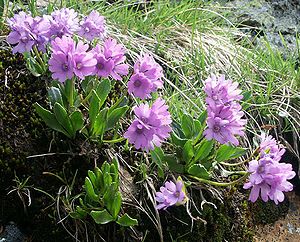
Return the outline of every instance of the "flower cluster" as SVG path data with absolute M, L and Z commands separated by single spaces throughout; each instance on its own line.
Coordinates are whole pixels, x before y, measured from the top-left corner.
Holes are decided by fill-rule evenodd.
M 40 50 L 45 51 L 45 44 L 49 41 L 48 34 L 50 24 L 49 20 L 45 18 L 38 17 L 38 16 L 34 18 L 30 15 L 23 12 L 19 12 L 21 13 L 15 15 L 12 18 L 8 19 L 8 23 L 11 29 L 11 31 L 7 38 L 8 43 L 16 45 L 13 48 L 13 53 L 17 53 L 17 52 L 21 53 L 28 52 L 34 47 L 32 46 L 37 46 Z
M 156 205 L 156 209 L 164 209 L 164 210 L 171 206 L 184 204 L 186 200 L 186 195 L 184 191 L 184 186 L 182 181 L 181 180 L 177 180 L 175 185 L 175 183 L 171 181 L 167 181 L 164 186 L 160 187 L 160 192 L 156 192 L 156 196 L 155 198 L 158 203 L 158 205 Z
M 79 25 L 79 21 L 78 14 L 74 9 L 62 8 L 62 9 L 54 11 L 51 15 L 52 16 L 44 16 L 44 18 L 48 18 L 51 24 L 50 27 L 49 31 L 49 35 L 55 38 L 56 37 L 60 37 L 60 38 L 65 35 L 69 35 L 71 36 L 76 33 L 80 29 Z
M 145 54 L 140 56 L 136 63 L 134 65 L 134 72 L 130 79 L 128 83 L 128 91 L 131 95 L 132 92 L 136 97 L 143 99 L 149 98 L 151 93 L 156 91 L 158 88 L 162 88 L 163 84 L 163 80 L 162 79 L 163 75 L 163 71 L 161 66 L 156 62 L 152 56 L 148 54 Z
M 134 144 L 136 149 L 144 149 L 147 151 L 154 149 L 154 145 L 159 147 L 165 139 L 169 137 L 171 130 L 170 124 L 172 122 L 170 114 L 168 111 L 168 106 L 164 103 L 166 102 L 159 97 L 150 108 L 148 104 L 142 104 L 134 108 L 134 112 L 136 117 L 126 132 L 125 131 L 124 137 L 128 139 L 130 143 Z
M 75 75 L 81 79 L 84 79 L 84 77 L 93 74 L 95 69 L 95 66 L 97 62 L 92 52 L 88 50 L 89 46 L 80 41 L 76 44 L 72 38 L 68 36 L 64 36 L 61 38 L 57 37 L 52 43 L 52 53 L 51 57 L 49 61 L 49 70 L 53 73 L 52 76 L 53 79 L 57 79 L 63 83 L 66 79 L 71 79 Z
M 249 164 L 248 171 L 251 173 L 249 178 L 249 182 L 244 184 L 244 189 L 248 189 L 251 188 L 250 196 L 249 198 L 253 203 L 257 200 L 260 194 L 263 201 L 273 200 L 277 204 L 284 200 L 284 192 L 293 191 L 293 185 L 286 180 L 292 179 L 296 175 L 292 168 L 291 164 L 279 163 L 283 154 L 284 154 L 285 150 L 278 146 L 275 140 L 272 136 L 267 136 L 263 134 L 261 137 L 260 152 L 259 160 L 252 160 Z
M 95 67 L 95 74 L 100 77 L 106 77 L 110 76 L 114 79 L 116 80 L 120 80 L 122 79 L 121 75 L 127 75 L 129 71 L 128 72 L 129 66 L 123 62 L 126 60 L 124 45 L 118 44 L 117 45 L 117 41 L 113 39 L 109 38 L 107 39 L 106 39 L 102 48 L 99 44 L 91 51 L 94 53 L 94 57 L 97 61 L 97 63 Z
M 79 35 L 90 41 L 94 40 L 96 38 L 102 38 L 102 40 L 105 36 L 105 31 L 106 33 L 105 26 L 105 21 L 104 17 L 100 15 L 97 11 L 94 10 L 80 22 L 80 29 L 78 32 Z
M 223 144 L 230 143 L 234 145 L 238 145 L 239 143 L 235 135 L 243 136 L 246 122 L 246 120 L 241 118 L 244 116 L 241 105 L 237 102 L 242 99 L 241 90 L 236 87 L 238 87 L 238 83 L 231 80 L 226 80 L 224 75 L 217 77 L 213 75 L 205 81 L 205 85 L 204 90 L 207 95 L 206 100 L 208 116 L 207 120 L 207 124 L 208 128 L 204 132 L 205 137 L 209 140 L 214 139 Z
M 61 38 L 57 38 L 51 43 L 52 53 L 49 63 L 49 68 L 52 73 L 53 79 L 57 79 L 62 82 L 73 77 L 74 75 L 82 79 L 87 76 L 92 75 L 96 75 L 102 77 L 106 77 L 110 76 L 117 80 L 122 80 L 120 75 L 124 75 L 128 74 L 128 65 L 123 63 L 126 59 L 124 50 L 122 46 L 112 39 L 108 39 L 104 42 L 104 46 L 103 48 L 98 45 L 88 52 L 89 46 L 80 40 L 76 43 L 70 36 L 64 36 Z
M 46 51 L 45 45 L 57 37 L 61 38 L 66 35 L 72 36 L 73 34 L 77 34 L 91 41 L 95 38 L 103 38 L 105 33 L 105 20 L 97 11 L 93 11 L 79 23 L 78 13 L 72 9 L 64 8 L 55 11 L 50 15 L 43 15 L 42 17 L 38 16 L 34 18 L 31 15 L 21 12 L 8 20 L 11 31 L 7 38 L 7 42 L 14 45 L 13 53 L 20 53 L 29 52 L 36 45 L 40 51 Z

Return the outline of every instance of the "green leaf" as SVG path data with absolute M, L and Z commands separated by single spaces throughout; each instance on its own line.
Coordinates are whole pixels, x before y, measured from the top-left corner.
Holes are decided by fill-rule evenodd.
M 48 96 L 49 100 L 53 107 L 56 102 L 57 102 L 62 105 L 63 105 L 63 101 L 60 89 L 56 87 L 50 87 L 48 90 Z
M 182 118 L 181 119 L 181 126 L 186 138 L 190 139 L 193 138 L 194 134 L 194 132 L 195 128 L 193 119 L 191 115 L 187 114 L 183 114 Z
M 168 165 L 169 169 L 172 171 L 180 173 L 184 173 L 184 165 L 183 165 L 179 163 L 177 158 L 175 156 L 171 155 L 165 155 L 164 160 Z
M 121 194 L 118 190 L 115 194 L 115 195 L 111 201 L 108 205 L 107 208 L 114 219 L 116 219 L 118 214 L 119 214 L 121 207 L 122 201 Z
M 110 107 L 110 112 L 111 112 L 115 109 L 126 106 L 126 105 L 128 101 L 127 97 L 126 96 L 122 96 L 124 97 L 118 99 L 116 103 Z
M 196 120 L 194 120 L 195 127 L 194 134 L 193 144 L 195 145 L 203 136 L 203 132 L 205 127 L 205 125 L 202 125 L 200 121 Z
M 70 118 L 73 129 L 75 132 L 83 128 L 84 123 L 83 114 L 79 111 L 74 111 L 70 116 Z
M 204 125 L 207 118 L 207 110 L 206 110 L 202 112 L 198 118 L 198 120 L 201 124 L 203 126 Z
M 34 106 L 38 114 L 50 128 L 51 128 L 66 135 L 67 137 L 71 138 L 71 137 L 64 129 L 57 120 L 54 114 L 40 106 L 38 103 L 35 103 Z
M 230 146 L 231 145 L 224 145 L 226 144 L 222 145 L 221 146 L 217 151 L 216 154 L 216 161 L 220 162 L 228 160 L 237 158 L 243 156 L 246 152 L 247 150 L 243 148 Z
M 111 89 L 111 81 L 107 79 L 103 79 L 98 85 L 96 89 L 96 91 L 100 100 L 99 104 L 99 108 L 101 108 L 105 101 Z
M 103 201 L 105 206 L 113 217 L 115 217 L 114 215 L 119 212 L 121 200 L 121 194 L 117 194 L 119 193 L 118 188 L 115 183 L 110 183 L 112 184 L 108 187 L 107 188 L 105 193 L 103 197 Z M 113 204 L 116 203 L 115 205 Z
M 155 149 L 150 151 L 152 160 L 158 167 L 158 171 L 159 173 L 158 172 L 159 177 L 163 177 L 164 176 L 163 167 L 164 152 L 163 151 L 160 147 L 155 147 Z
M 89 109 L 89 118 L 91 126 L 92 130 L 93 129 L 94 123 L 99 112 L 100 106 L 100 100 L 96 92 L 93 89 L 93 95 L 92 93 Z
M 91 180 L 87 177 L 85 179 L 85 189 L 89 198 L 93 201 L 98 202 L 99 202 L 99 198 L 96 194 L 93 187 Z
M 192 142 L 192 140 L 188 140 L 185 144 L 183 148 L 183 157 L 185 164 L 189 164 L 194 155 L 194 150 Z
M 94 128 L 92 134 L 98 136 L 100 136 L 101 141 L 102 140 L 105 129 L 107 117 L 108 112 L 108 108 L 104 108 L 104 109 L 100 111 L 98 115 L 97 114 L 96 119 L 94 124 Z
M 193 165 L 188 169 L 188 173 L 194 176 L 201 178 L 208 179 L 210 178 L 210 174 L 209 173 L 203 165 L 199 164 L 195 164 Z
M 138 225 L 138 223 L 137 219 L 134 219 L 130 217 L 126 212 L 124 215 L 117 220 L 117 223 L 122 226 L 133 226 Z
M 112 184 L 112 177 L 110 173 L 110 165 L 105 161 L 102 166 L 103 179 L 104 183 L 105 186 L 108 187 Z
M 74 80 L 68 79 L 67 79 L 64 84 L 64 94 L 70 105 L 73 106 L 75 97 L 77 93 L 75 87 L 74 83 L 73 85 Z
M 172 132 L 171 135 L 171 139 L 173 144 L 175 144 L 175 145 L 183 148 L 185 144 L 187 141 L 187 139 L 183 139 L 178 136 L 175 132 Z
M 199 144 L 195 146 L 195 156 L 194 160 L 195 162 L 199 160 L 204 160 L 210 153 L 214 145 L 214 141 L 212 140 L 208 141 L 210 140 L 203 139 Z
M 103 174 L 101 170 L 97 167 L 95 167 L 96 182 L 95 186 L 98 191 L 100 191 L 101 195 L 103 195 L 104 191 L 104 187 Z
M 71 121 L 67 113 L 65 108 L 60 104 L 59 103 L 55 103 L 54 108 L 54 113 L 57 120 L 64 128 L 70 135 L 72 137 L 76 136 L 72 126 Z
M 112 221 L 114 221 L 113 217 L 110 215 L 106 209 L 105 209 L 101 211 L 91 211 L 90 215 L 91 215 L 94 220 L 97 224 L 106 224 Z
M 70 216 L 75 219 L 83 219 L 87 216 L 87 212 L 79 206 L 76 206 L 76 210 L 74 212 L 70 212 Z
M 106 131 L 111 129 L 114 128 L 115 125 L 120 119 L 127 111 L 129 107 L 128 106 L 124 106 L 124 107 L 117 108 L 112 111 L 108 110 L 108 116 L 106 126 Z
M 85 79 L 81 81 L 81 87 L 83 90 L 85 94 L 86 94 L 90 93 L 93 89 L 94 85 L 94 82 L 97 81 L 99 81 L 94 78 L 95 77 L 87 76 L 89 77 L 85 77 Z
M 2 17 L 3 17 L 5 3 L 4 0 L 0 0 L 0 25 L 1 27 L 1 23 L 3 19 Z
M 94 172 L 90 170 L 88 170 L 88 176 L 90 180 L 92 183 L 93 187 L 95 187 L 97 182 L 96 180 L 96 176 Z
M 111 165 L 110 166 L 110 172 L 112 176 L 112 181 L 118 183 L 119 185 L 119 167 L 118 162 L 116 158 L 114 158 Z

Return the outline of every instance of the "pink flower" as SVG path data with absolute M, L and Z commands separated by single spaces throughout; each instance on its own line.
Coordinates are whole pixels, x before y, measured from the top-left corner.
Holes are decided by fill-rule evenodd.
M 16 46 L 13 47 L 13 53 L 18 53 L 16 52 L 22 53 L 31 51 L 31 50 L 35 43 L 35 39 L 36 37 L 32 31 L 33 20 L 32 16 L 25 13 L 25 12 L 21 12 L 18 14 L 14 15 L 14 17 L 9 19 L 8 23 L 12 31 L 10 33 L 7 37 L 7 42 Z
M 93 53 L 87 51 L 89 47 L 86 43 L 85 45 L 81 40 L 77 44 L 73 54 L 72 53 L 73 69 L 74 74 L 80 78 L 80 79 L 84 79 L 85 77 L 93 74 L 95 69 L 95 65 L 97 64 L 97 60 L 94 57 Z
M 162 78 L 163 76 L 163 71 L 162 67 L 158 64 L 150 54 L 144 54 L 143 56 L 142 54 L 134 65 L 134 73 L 142 73 L 153 83 L 152 92 L 156 91 L 158 88 L 162 88 L 163 84 Z
M 182 181 L 177 181 L 175 185 L 175 183 L 171 181 L 167 181 L 164 186 L 160 187 L 160 192 L 156 192 L 156 196 L 155 198 L 158 203 L 156 206 L 156 209 L 164 209 L 164 210 L 173 205 L 178 204 L 178 205 L 183 203 L 186 197 L 185 192 L 184 194 L 183 187 L 184 187 Z
M 105 21 L 104 17 L 100 15 L 97 11 L 93 10 L 89 15 L 85 17 L 83 21 L 80 22 L 80 29 L 78 32 L 79 35 L 85 38 L 90 41 L 91 41 L 96 38 L 103 38 L 105 33 Z
M 133 143 L 136 149 L 145 148 L 147 148 L 152 140 L 153 139 L 154 131 L 153 129 L 146 127 L 143 123 L 138 120 L 134 120 L 124 135 L 125 139 L 126 137 L 130 143 Z
M 76 44 L 72 38 L 67 36 L 63 36 L 62 38 L 56 38 L 52 43 L 52 54 L 49 60 L 49 70 L 53 73 L 52 75 L 53 79 L 57 79 L 62 82 L 73 77 L 75 75 L 82 79 L 87 76 L 92 75 L 94 72 L 97 61 L 94 57 L 93 53 L 88 51 L 89 46 L 80 41 Z
M 285 152 L 285 149 L 278 145 L 276 141 L 272 136 L 268 136 L 264 133 L 263 132 L 260 138 L 261 138 L 260 150 L 261 156 L 268 155 L 275 161 L 279 162 L 280 161 L 282 156 Z
M 154 58 L 148 54 L 146 54 L 140 57 L 134 65 L 134 73 L 130 79 L 128 83 L 128 91 L 130 94 L 132 93 L 137 97 L 144 99 L 151 97 L 151 93 L 156 91 L 158 88 L 162 88 L 163 84 L 162 77 L 163 77 L 162 68 L 159 64 L 155 62 Z
M 114 67 L 114 63 L 113 59 L 107 59 L 104 55 L 103 51 L 99 44 L 92 50 L 92 52 L 94 55 L 94 57 L 97 61 L 97 63 L 95 67 L 95 72 L 94 74 L 100 77 L 107 77 L 111 74 Z
M 260 194 L 263 201 L 273 200 L 277 204 L 284 200 L 284 192 L 291 191 L 293 190 L 293 185 L 287 181 L 291 179 L 295 176 L 295 172 L 292 169 L 292 165 L 284 163 L 278 163 L 282 156 L 272 156 L 269 154 L 261 153 L 258 160 L 254 160 L 249 163 L 248 173 L 249 172 L 251 173 L 249 177 L 249 182 L 244 184 L 244 189 L 251 189 L 250 195 L 249 199 L 253 202 L 257 200 Z M 264 148 L 266 144 L 270 144 L 275 147 L 277 145 L 275 140 L 270 137 L 263 136 L 263 139 L 260 147 Z M 278 151 L 276 147 L 276 153 Z
M 247 123 L 245 119 L 241 119 L 244 115 L 244 111 L 241 111 L 241 106 L 238 102 L 242 97 L 240 94 L 241 90 L 237 89 L 238 83 L 230 80 L 225 80 L 225 76 L 223 74 L 218 78 L 213 75 L 205 81 L 205 85 L 204 90 L 207 95 L 206 100 L 208 117 L 207 120 L 207 128 L 204 132 L 205 138 L 209 140 L 214 139 L 218 141 L 219 143 L 224 144 L 230 143 L 237 146 L 239 142 L 236 136 L 243 136 L 246 123 Z
M 150 109 L 149 104 L 142 104 L 139 106 L 134 108 L 134 111 L 136 118 L 125 133 L 124 137 L 128 139 L 130 143 L 134 144 L 136 149 L 145 149 L 146 151 L 154 149 L 154 146 L 160 146 L 165 139 L 169 137 L 171 130 L 170 123 L 171 125 L 171 117 L 168 111 L 168 107 L 162 99 L 157 99 L 154 103 Z
M 48 16 L 49 20 L 51 24 L 49 31 L 49 36 L 52 37 L 61 37 L 64 35 L 69 35 L 71 36 L 79 30 L 79 24 L 78 13 L 73 9 L 66 8 L 62 8 L 62 9 L 52 12 L 51 16 Z
M 121 80 L 123 75 L 127 75 L 128 73 L 129 66 L 128 65 L 124 63 L 126 59 L 125 54 L 125 50 L 122 44 L 117 44 L 116 40 L 112 39 L 107 39 L 104 43 L 103 48 L 98 45 L 93 49 L 94 57 L 97 61 L 95 72 L 95 74 L 102 77 L 106 77 L 110 76 L 114 79 L 117 80 Z
M 129 82 L 128 83 L 128 92 L 129 94 L 133 93 L 136 97 L 138 97 L 142 99 L 149 98 L 152 91 L 152 89 L 153 85 L 149 79 L 145 77 L 145 75 L 141 73 L 137 73 L 137 74 L 132 75 Z

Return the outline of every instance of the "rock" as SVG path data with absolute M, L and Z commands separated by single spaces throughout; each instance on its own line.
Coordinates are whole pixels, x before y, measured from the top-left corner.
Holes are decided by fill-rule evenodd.
M 249 36 L 255 36 L 255 44 L 262 45 L 265 38 L 269 41 L 272 47 L 279 50 L 284 53 L 295 50 L 297 49 L 296 40 L 296 35 L 300 30 L 300 1 L 296 0 L 234 0 L 232 1 L 222 1 L 225 6 L 232 9 L 229 19 L 235 23 L 239 23 L 237 27 L 243 27 L 248 26 L 249 28 L 245 31 L 251 34 Z M 284 41 L 281 40 L 283 36 Z
M 0 242 L 21 242 L 25 241 L 25 237 L 18 227 L 13 223 L 6 225 L 3 234 L 0 235 Z

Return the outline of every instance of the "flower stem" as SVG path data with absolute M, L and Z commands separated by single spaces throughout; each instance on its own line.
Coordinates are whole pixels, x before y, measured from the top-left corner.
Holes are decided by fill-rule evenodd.
M 72 79 L 74 78 L 70 79 L 70 84 L 69 89 L 70 87 L 69 94 L 69 98 L 70 108 L 73 108 L 74 106 L 74 87 L 75 89 L 74 79 Z
M 188 176 L 200 182 L 208 184 L 215 186 L 220 186 L 222 187 L 227 186 L 231 186 L 236 184 L 242 181 L 247 178 L 250 173 L 249 173 L 245 171 L 243 176 L 236 180 L 229 182 L 224 182 L 224 183 L 212 181 L 201 178 L 200 178 L 193 176 L 190 175 Z M 243 172 L 239 173 L 242 174 L 242 173 Z
M 258 147 L 250 156 L 250 157 L 240 162 L 236 163 L 230 163 L 224 162 L 220 162 L 220 164 L 227 166 L 236 166 L 241 165 L 250 161 L 251 161 L 251 160 L 255 155 L 259 149 Z
M 37 60 L 41 69 L 42 69 L 43 73 L 38 73 L 41 74 L 42 74 L 46 72 L 46 69 L 45 64 L 41 56 L 40 52 L 36 46 L 33 46 L 33 50 L 37 58 Z
M 119 137 L 121 138 L 110 140 L 103 140 L 104 143 L 117 143 L 122 141 L 126 139 L 123 137 Z

